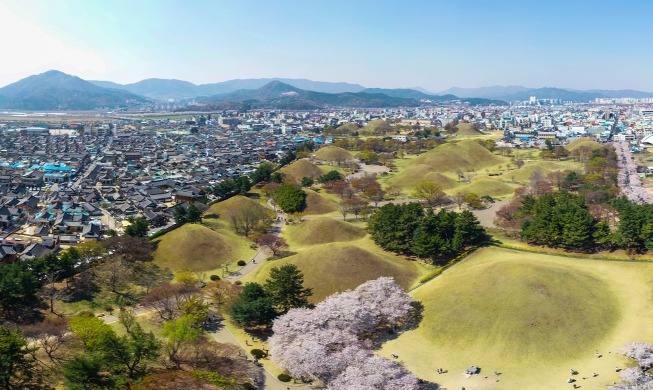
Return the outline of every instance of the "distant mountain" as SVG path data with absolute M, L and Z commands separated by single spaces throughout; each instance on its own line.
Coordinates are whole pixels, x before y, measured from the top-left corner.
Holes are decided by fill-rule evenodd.
M 438 102 L 462 100 L 452 95 L 443 96 L 427 95 L 419 91 L 408 89 L 365 89 L 360 92 L 324 93 L 304 90 L 279 81 L 273 81 L 257 89 L 244 89 L 225 94 L 197 98 L 198 102 L 212 106 L 227 108 L 247 107 L 256 108 L 305 109 L 313 109 L 335 107 L 373 108 L 394 107 L 414 107 L 422 105 L 425 101 Z M 461 99 L 472 104 L 506 104 L 508 103 L 484 99 Z
M 363 90 L 364 86 L 342 82 L 326 82 L 303 79 L 270 78 L 256 79 L 238 79 L 215 83 L 197 85 L 186 81 L 171 79 L 160 79 L 152 78 L 129 84 L 123 85 L 106 81 L 90 81 L 95 84 L 102 87 L 123 89 L 127 91 L 160 100 L 166 100 L 170 99 L 181 100 L 204 96 L 209 96 L 228 93 L 244 89 L 257 89 L 273 81 L 280 81 L 286 84 L 305 90 L 328 93 L 357 92 Z
M 584 92 L 599 94 L 597 95 L 602 95 L 609 98 L 644 98 L 653 97 L 653 92 L 646 92 L 634 90 L 600 90 L 589 90 Z
M 453 87 L 440 92 L 440 94 L 450 94 L 464 98 L 471 97 L 477 98 L 479 97 L 483 98 L 498 99 L 521 92 L 527 91 L 533 89 L 521 86 L 500 86 L 495 86 L 474 88 L 467 88 Z
M 461 98 L 453 94 L 439 95 L 427 94 L 421 91 L 410 89 L 393 89 L 373 88 L 369 88 L 361 91 L 367 93 L 381 93 L 390 96 L 410 99 L 414 99 L 422 101 L 441 102 L 452 101 L 457 100 L 468 103 L 471 105 L 508 105 L 505 101 L 482 98 Z
M 146 98 L 121 90 L 104 88 L 81 79 L 56 70 L 52 70 L 41 74 L 30 76 L 0 89 L 0 107 L 9 109 L 32 110 L 90 110 L 98 108 L 112 108 L 133 106 L 148 102 Z
M 243 105 L 254 108 L 307 109 L 313 109 L 333 107 L 350 107 L 365 108 L 398 107 L 402 106 L 411 107 L 419 106 L 421 103 L 417 100 L 390 96 L 378 93 L 353 92 L 335 93 L 324 93 L 304 90 L 279 81 L 273 81 L 257 89 L 244 89 L 225 94 L 208 97 L 198 98 L 198 102 L 217 107 L 232 107 Z
M 653 97 L 653 92 L 645 92 L 634 90 L 601 90 L 597 89 L 584 91 L 580 90 L 547 87 L 543 88 L 529 88 L 521 86 L 490 86 L 492 87 L 470 88 L 462 88 L 454 87 L 441 92 L 441 94 L 447 93 L 462 97 L 480 97 L 493 99 L 525 101 L 534 96 L 538 99 L 559 99 L 566 101 L 584 102 L 593 100 L 597 98 L 640 98 Z

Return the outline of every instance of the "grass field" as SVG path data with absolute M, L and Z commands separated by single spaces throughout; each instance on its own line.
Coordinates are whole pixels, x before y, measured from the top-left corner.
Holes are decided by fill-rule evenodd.
M 364 229 L 347 222 L 325 217 L 307 221 L 297 225 L 287 225 L 285 234 L 289 239 L 291 245 L 294 244 L 300 246 L 324 244 L 335 242 L 342 242 L 356 240 L 363 237 L 367 234 Z
M 481 177 L 477 180 L 473 180 L 472 183 L 456 188 L 455 192 L 460 192 L 475 193 L 481 196 L 486 195 L 494 197 L 507 197 L 512 195 L 516 187 L 495 179 Z
M 619 377 L 614 367 L 624 367 L 627 361 L 613 351 L 634 340 L 653 341 L 653 263 L 588 260 L 522 252 L 491 247 L 479 250 L 432 281 L 414 290 L 411 294 L 424 305 L 424 318 L 417 329 L 407 331 L 395 339 L 386 342 L 379 353 L 385 356 L 396 353 L 407 367 L 419 376 L 452 389 L 554 389 L 571 388 L 566 382 L 571 368 L 578 371 L 577 384 L 586 389 L 604 388 Z M 474 364 L 481 368 L 481 374 L 468 379 L 464 375 L 464 369 Z M 437 375 L 436 368 L 447 368 L 448 374 Z M 502 373 L 497 383 L 491 373 L 496 370 Z M 594 352 L 598 350 L 602 357 L 598 359 Z

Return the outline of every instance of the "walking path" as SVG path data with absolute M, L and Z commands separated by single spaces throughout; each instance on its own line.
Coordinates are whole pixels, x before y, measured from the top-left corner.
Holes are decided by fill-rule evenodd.
M 625 142 L 614 142 L 612 145 L 616 152 L 618 165 L 620 169 L 618 176 L 618 185 L 624 195 L 631 201 L 635 203 L 653 203 L 653 198 L 650 193 L 643 188 L 640 178 L 636 170 L 637 166 L 632 156 L 630 149 L 629 144 Z

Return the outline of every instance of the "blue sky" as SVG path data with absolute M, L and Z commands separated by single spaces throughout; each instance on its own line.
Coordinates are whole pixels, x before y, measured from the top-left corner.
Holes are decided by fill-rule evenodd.
M 358 83 L 368 87 L 421 87 L 437 92 L 453 86 L 470 87 L 497 85 L 551 86 L 582 89 L 596 88 L 653 90 L 653 76 L 650 71 L 653 60 L 650 20 L 653 2 L 635 1 L 568 0 L 478 1 L 453 0 L 443 1 L 246 1 L 168 1 L 50 0 L 44 1 L 0 0 L 0 46 L 4 49 L 0 64 L 0 85 L 5 85 L 32 74 L 51 69 L 57 69 L 86 78 L 128 83 L 151 77 L 184 79 L 195 83 L 215 82 L 238 78 L 283 77 Z

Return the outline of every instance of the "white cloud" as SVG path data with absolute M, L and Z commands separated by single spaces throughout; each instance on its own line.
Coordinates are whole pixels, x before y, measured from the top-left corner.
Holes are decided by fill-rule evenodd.
M 3 54 L 0 60 L 0 86 L 6 85 L 33 74 L 40 73 L 52 69 L 56 69 L 71 74 L 90 79 L 103 77 L 106 72 L 106 65 L 104 59 L 97 53 L 77 49 L 45 31 L 37 25 L 17 15 L 7 6 L 0 2 L 0 49 Z

